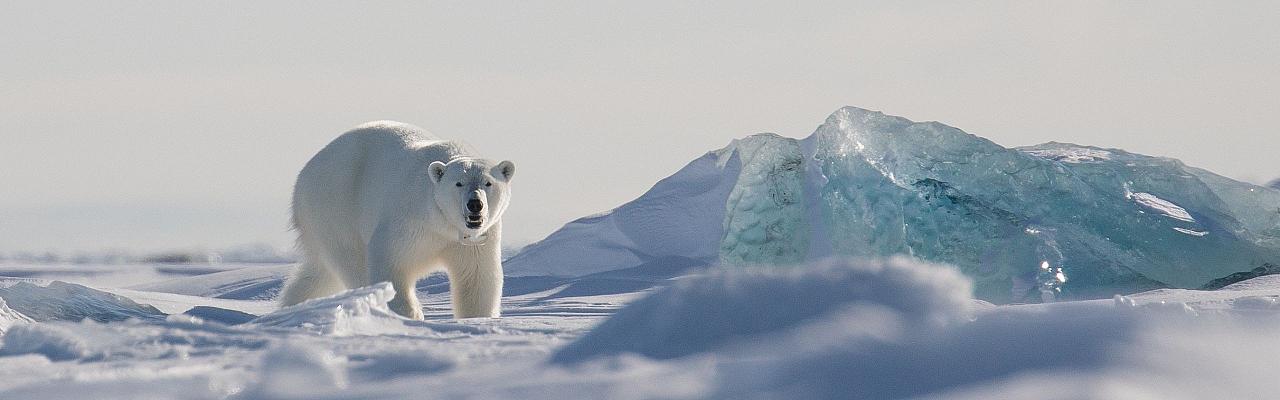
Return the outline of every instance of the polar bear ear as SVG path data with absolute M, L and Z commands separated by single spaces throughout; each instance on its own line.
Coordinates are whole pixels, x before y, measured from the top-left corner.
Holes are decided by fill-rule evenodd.
M 515 169 L 514 164 L 510 161 L 503 161 L 493 168 L 494 176 L 501 176 L 504 181 L 510 181 L 514 173 Z
M 431 178 L 434 183 L 439 183 L 442 179 L 445 173 L 446 169 L 446 164 L 442 162 L 438 161 L 433 161 L 429 166 L 429 174 Z

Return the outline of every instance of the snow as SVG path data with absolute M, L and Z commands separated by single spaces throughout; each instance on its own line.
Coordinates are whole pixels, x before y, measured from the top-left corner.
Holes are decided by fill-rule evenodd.
M 1178 232 L 1190 235 L 1199 237 L 1200 236 L 1204 236 L 1208 234 L 1208 232 L 1202 231 L 1197 231 L 1189 229 L 1178 227 L 1173 227 L 1172 229 Z
M 954 269 L 900 258 L 883 261 L 828 261 L 804 268 L 776 270 L 721 271 L 683 280 L 672 287 L 631 304 L 582 338 L 559 351 L 553 359 L 557 362 L 574 362 L 602 355 L 633 353 L 653 358 L 666 359 L 717 349 L 736 341 L 749 340 L 787 329 L 840 310 L 850 310 L 850 315 L 871 317 L 861 330 L 880 323 L 879 317 L 885 314 L 904 316 L 903 321 L 915 325 L 932 325 L 964 317 L 968 312 L 971 283 Z
M 1272 286 L 1280 286 L 1280 274 L 1274 274 L 1259 277 L 1231 284 L 1219 289 L 1225 291 L 1256 290 Z
M 1214 298 L 1227 298 L 1236 294 L 1168 291 L 1110 301 L 1073 302 L 1045 305 L 995 307 L 983 310 L 969 321 L 962 297 L 948 296 L 942 307 L 913 309 L 874 306 L 936 297 L 940 291 L 902 290 L 887 296 L 872 296 L 856 307 L 835 307 L 816 318 L 795 318 L 772 334 L 730 335 L 732 346 L 699 347 L 700 354 L 691 357 L 712 361 L 719 384 L 707 397 L 722 398 L 962 398 L 1269 398 L 1272 391 L 1265 367 L 1280 350 L 1268 337 L 1280 324 L 1273 307 L 1277 287 L 1271 285 L 1263 294 L 1235 298 L 1235 309 L 1222 307 Z M 688 297 L 679 302 L 679 285 L 667 296 L 669 313 L 642 300 L 631 307 L 646 310 L 651 322 L 630 325 L 634 332 L 609 324 L 628 315 L 630 307 L 563 351 L 572 352 L 579 343 L 607 354 L 616 349 L 590 340 L 612 326 L 623 346 L 640 346 L 650 334 L 662 334 L 644 326 L 672 326 L 685 332 L 677 338 L 698 334 L 700 330 L 721 331 L 725 323 L 715 317 L 729 309 L 754 309 L 752 296 L 716 296 L 718 307 L 701 307 L 709 298 Z M 950 315 L 943 324 L 918 324 L 923 312 Z M 760 312 L 747 320 L 764 324 L 774 321 L 778 314 Z M 924 283 L 952 280 L 954 276 L 918 274 Z M 734 280 L 708 279 L 703 285 L 739 286 Z M 674 317 L 687 309 L 704 310 L 698 317 Z M 898 261 L 898 268 L 927 268 L 931 267 Z M 868 286 L 884 285 L 894 280 L 871 279 Z M 1269 311 L 1264 315 L 1234 312 L 1241 309 Z M 784 297 L 793 293 L 762 291 Z M 699 317 L 715 321 L 699 324 Z
M 270 312 L 235 326 L 182 314 L 101 322 L 71 322 L 88 312 L 64 312 L 42 322 L 21 321 L 0 338 L 0 397 L 9 398 L 130 398 L 339 398 L 492 397 L 559 398 L 566 396 L 624 398 L 1134 398 L 1268 398 L 1266 367 L 1280 352 L 1270 338 L 1280 326 L 1280 278 L 1264 276 L 1217 291 L 1165 289 L 1111 299 L 997 307 L 970 297 L 972 281 L 950 266 L 899 258 L 883 260 L 834 259 L 803 266 L 694 270 L 653 268 L 581 280 L 577 295 L 556 296 L 571 284 L 505 297 L 503 319 L 448 320 L 447 291 L 423 294 L 430 320 L 409 321 L 387 311 L 385 301 L 394 293 L 388 285 L 376 285 Z M 260 302 L 111 288 L 66 289 L 97 302 L 70 303 L 98 308 L 113 295 L 170 301 L 167 310 Z M 683 275 L 663 290 L 618 291 L 603 279 L 671 275 Z M 269 273 L 251 268 L 238 274 L 216 273 L 229 284 L 250 275 Z M 185 278 L 202 284 L 217 283 L 207 277 Z
M 115 287 L 121 287 L 140 282 L 150 282 L 166 278 L 186 277 L 222 271 L 239 270 L 249 265 L 242 264 L 138 264 L 116 263 L 36 263 L 16 260 L 0 263 L 0 276 L 15 278 L 20 277 L 36 278 L 48 280 L 57 280 L 70 283 L 104 285 Z M 122 268 L 125 264 L 130 268 Z
M 255 385 L 245 391 L 245 398 L 305 398 L 324 395 L 346 387 L 345 369 L 341 367 L 344 360 L 325 350 L 317 347 L 286 343 L 270 350 L 263 357 L 261 363 L 261 380 Z
M 24 324 L 33 322 L 30 318 L 17 311 L 10 308 L 4 300 L 0 297 L 0 336 L 3 336 L 5 332 L 16 325 Z
M 168 272 L 175 269 L 184 269 L 191 271 L 214 269 L 230 270 L 256 264 L 274 264 L 296 262 L 296 255 L 290 250 L 286 250 L 264 243 L 251 243 L 216 250 L 200 249 L 171 250 L 155 253 L 135 253 L 118 249 L 99 251 L 87 251 L 65 252 L 48 251 L 35 253 L 31 252 L 17 252 L 9 254 L 0 254 L 0 261 L 10 261 L 23 264 L 27 267 L 40 266 L 35 269 L 47 273 L 54 269 L 68 270 L 91 274 L 102 272 L 136 273 L 141 272 Z M 123 271 L 109 267 L 117 264 L 131 264 L 144 271 Z M 107 268 L 90 268 L 94 266 Z M 6 265 L 11 268 L 16 265 Z
M 274 298 L 281 288 L 284 280 L 291 274 L 295 266 L 291 264 L 254 267 L 213 273 L 190 277 L 182 277 L 130 286 L 138 290 L 228 299 L 247 300 L 260 300 Z
M 141 299 L 164 299 L 167 310 L 200 310 L 196 314 L 223 316 L 214 320 L 179 314 L 143 319 L 136 318 L 105 323 L 71 322 L 90 311 L 65 312 L 43 322 L 15 326 L 0 341 L 0 398 L 79 398 L 85 393 L 94 393 L 96 398 L 136 398 L 145 393 L 161 398 L 224 398 L 232 394 L 242 398 L 348 398 L 352 393 L 332 391 L 349 383 L 365 392 L 380 392 L 387 383 L 409 378 L 424 379 L 450 371 L 461 362 L 474 362 L 483 370 L 506 362 L 534 364 L 553 347 L 602 318 L 600 311 L 616 308 L 631 294 L 603 294 L 590 298 L 570 297 L 543 299 L 556 293 L 556 288 L 507 299 L 513 302 L 533 302 L 501 320 L 448 321 L 448 293 L 422 294 L 434 321 L 408 321 L 387 311 L 384 301 L 394 293 L 383 285 L 353 290 L 334 297 L 277 310 L 269 302 L 233 300 L 113 288 L 79 289 L 94 299 L 107 299 L 118 293 Z M 265 302 L 271 309 L 261 317 L 230 327 L 220 322 L 231 310 L 214 306 L 229 303 L 258 306 Z M 217 274 L 230 283 L 257 272 L 251 270 L 237 274 Z M 420 393 L 421 388 L 395 387 L 401 393 Z M 295 378 L 309 383 L 298 387 Z M 191 279 L 206 284 L 210 279 Z
M 0 398 L 78 399 L 91 392 L 94 398 L 247 399 L 468 397 L 472 398 L 836 398 L 1266 398 L 1270 392 L 1266 367 L 1280 352 L 1271 338 L 1280 325 L 1280 278 L 1265 276 L 1212 291 L 1164 289 L 1102 300 L 997 306 L 970 298 L 972 281 L 950 266 L 899 258 L 858 260 L 836 259 L 788 267 L 688 269 L 695 262 L 668 260 L 642 268 L 535 285 L 532 278 L 510 277 L 523 293 L 505 296 L 503 319 L 449 320 L 447 291 L 422 293 L 429 321 L 409 321 L 389 312 L 384 303 L 394 292 L 384 283 L 281 309 L 261 300 L 239 300 L 137 290 L 91 287 L 23 278 L 6 278 L 6 300 L 22 294 L 53 302 L 47 292 L 70 293 L 63 311 L 12 324 L 0 339 Z M 251 266 L 242 271 L 164 280 L 164 287 L 220 287 L 273 271 Z M 621 279 L 650 279 L 675 275 L 667 288 L 619 285 Z M 164 311 L 161 315 L 119 319 L 114 314 L 148 308 Z M 261 318 L 239 311 L 232 308 L 261 311 Z M 98 323 L 87 315 L 112 315 Z
M 214 298 L 128 289 L 112 288 L 101 288 L 102 291 L 132 299 L 152 306 L 166 314 L 182 313 L 190 309 L 193 304 L 197 304 L 240 312 L 255 314 L 261 314 L 273 311 L 276 307 L 273 300 L 241 300 Z
M 88 319 L 100 322 L 120 321 L 132 318 L 143 319 L 163 319 L 164 313 L 152 306 L 138 303 L 129 298 L 100 291 L 80 285 L 54 281 L 42 286 L 25 281 L 9 282 L 0 280 L 0 295 L 11 308 L 36 321 L 77 321 Z
M 391 311 L 386 304 L 395 296 L 395 291 L 389 282 L 383 282 L 368 287 L 353 289 L 333 296 L 310 300 L 299 304 L 284 308 L 250 321 L 249 325 L 262 329 L 298 329 L 324 335 L 342 336 L 359 335 L 372 335 L 402 332 L 407 321 Z
M 89 344 L 67 327 L 39 324 L 29 324 L 18 326 L 6 333 L 3 339 L 3 345 L 0 349 L 0 355 L 7 356 L 27 354 L 37 354 L 42 355 L 52 361 L 60 361 L 73 360 L 87 357 L 90 353 Z
M 1034 149 L 1028 149 L 1022 150 L 1026 153 L 1041 158 L 1068 163 L 1086 163 L 1106 161 L 1111 159 L 1112 153 L 1106 150 L 1093 148 L 1073 147 L 1062 147 L 1058 148 Z
M 663 257 L 678 256 L 711 264 L 717 260 L 725 215 L 725 200 L 735 185 L 738 156 L 735 151 L 721 166 L 716 154 L 709 153 L 692 162 L 674 175 L 660 181 L 642 196 L 609 212 L 579 219 L 570 223 L 543 240 L 525 247 L 522 251 L 504 262 L 504 270 L 510 276 L 579 276 L 634 267 Z
M 1130 192 L 1126 186 L 1125 197 L 1132 200 L 1140 205 L 1167 217 L 1186 222 L 1194 223 L 1195 219 L 1183 208 L 1173 203 L 1158 197 L 1152 194 L 1143 192 Z

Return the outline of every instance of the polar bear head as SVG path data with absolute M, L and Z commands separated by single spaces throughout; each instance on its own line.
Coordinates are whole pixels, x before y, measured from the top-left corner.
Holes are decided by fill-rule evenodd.
M 466 244 L 482 244 L 488 239 L 488 230 L 500 220 L 509 203 L 509 185 L 515 169 L 513 162 L 505 161 L 497 163 L 482 159 L 463 158 L 453 160 L 447 163 L 436 161 L 431 163 L 428 170 L 431 178 L 435 185 L 434 200 L 448 225 L 457 230 L 460 239 Z

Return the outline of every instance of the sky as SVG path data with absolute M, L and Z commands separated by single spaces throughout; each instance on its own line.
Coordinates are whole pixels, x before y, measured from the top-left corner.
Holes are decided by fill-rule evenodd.
M 617 207 L 689 161 L 736 138 L 759 132 L 806 137 L 833 111 L 848 104 L 922 121 L 937 120 L 1010 147 L 1056 140 L 1165 156 L 1256 184 L 1280 176 L 1280 23 L 1280 2 L 1080 1 L 1044 2 L 686 2 L 421 2 L 149 1 L 77 2 L 16 0 L 0 6 L 0 252 L 211 249 L 249 243 L 289 246 L 288 203 L 294 177 L 308 158 L 340 133 L 367 120 L 396 119 L 423 127 L 445 138 L 464 140 L 489 158 L 513 160 L 518 167 L 504 229 L 508 243 L 533 243 L 572 219 Z

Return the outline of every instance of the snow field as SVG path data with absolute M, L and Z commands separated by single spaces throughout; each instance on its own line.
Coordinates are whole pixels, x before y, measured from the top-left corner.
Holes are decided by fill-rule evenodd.
M 447 320 L 447 292 L 424 295 L 431 321 L 407 321 L 385 309 L 392 288 L 380 284 L 266 313 L 250 321 L 232 325 L 176 313 L 153 318 L 116 319 L 147 305 L 86 286 L 71 290 L 87 301 L 59 303 L 84 309 L 45 315 L 43 321 L 28 321 L 17 309 L 0 307 L 13 322 L 0 341 L 0 398 L 82 399 L 87 392 L 98 398 L 253 399 L 596 397 L 623 398 L 998 398 L 1097 399 L 1268 398 L 1269 366 L 1280 350 L 1271 338 L 1280 328 L 1280 280 L 1262 277 L 1215 291 L 1166 289 L 1110 299 L 1042 304 L 995 306 L 970 298 L 972 282 L 951 266 L 900 258 L 883 260 L 828 260 L 799 267 L 697 270 L 658 290 L 556 297 L 572 284 L 505 298 L 503 319 Z M 227 300 L 131 290 L 118 293 L 192 301 L 193 307 Z M 233 282 L 255 272 L 222 275 Z

